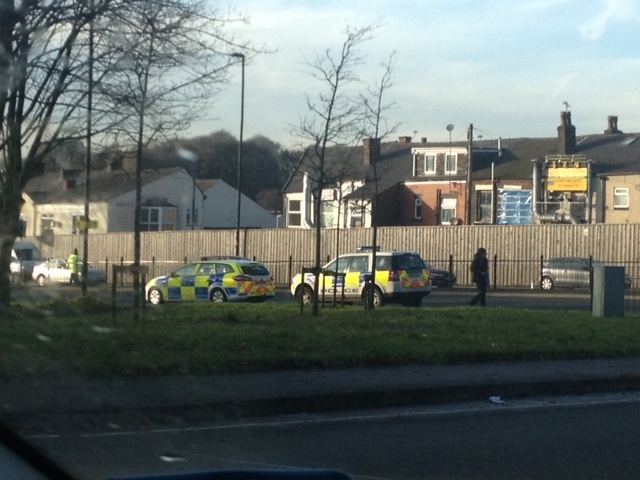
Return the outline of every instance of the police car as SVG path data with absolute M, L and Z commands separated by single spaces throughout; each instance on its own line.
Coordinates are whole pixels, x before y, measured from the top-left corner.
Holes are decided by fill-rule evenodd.
M 374 306 L 381 306 L 387 303 L 398 303 L 409 306 L 420 306 L 423 297 L 431 292 L 430 273 L 428 267 L 417 252 L 401 251 L 376 251 L 376 270 L 373 294 Z M 373 247 L 359 247 L 356 253 L 341 255 L 324 266 L 319 276 L 319 293 L 325 301 L 331 300 L 335 294 L 339 302 L 343 297 L 346 302 L 363 300 L 366 286 L 365 279 L 370 277 L 373 263 Z M 313 300 L 316 277 L 315 273 L 303 273 L 293 277 L 291 285 L 291 293 L 300 301 L 307 304 Z
M 160 304 L 166 301 L 189 301 L 208 300 L 215 303 L 242 301 L 262 302 L 273 297 L 275 291 L 273 277 L 267 268 L 261 263 L 245 259 L 221 259 L 219 260 L 203 260 L 185 265 L 166 276 L 157 277 L 149 281 L 145 287 L 145 296 L 148 302 L 154 305 Z

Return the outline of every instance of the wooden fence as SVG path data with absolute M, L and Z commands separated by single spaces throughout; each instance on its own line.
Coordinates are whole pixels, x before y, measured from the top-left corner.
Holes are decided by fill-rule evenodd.
M 440 268 L 448 268 L 450 261 L 461 285 L 469 283 L 468 265 L 478 246 L 485 246 L 495 267 L 495 280 L 501 286 L 528 287 L 539 279 L 540 259 L 561 256 L 590 256 L 610 264 L 625 266 L 628 274 L 633 278 L 640 278 L 640 225 L 617 225 L 596 224 L 592 225 L 453 226 L 425 227 L 382 227 L 378 229 L 378 244 L 384 250 L 410 250 L 419 252 L 425 260 Z M 232 255 L 235 251 L 235 230 L 204 230 L 194 231 L 147 232 L 141 235 L 141 262 L 149 267 L 150 275 L 161 275 L 169 272 L 185 262 L 198 259 L 204 255 Z M 304 266 L 314 266 L 315 230 L 281 229 L 253 229 L 241 231 L 241 254 L 265 262 L 273 273 L 277 283 L 283 285 L 289 284 L 290 274 L 298 272 Z M 128 264 L 133 262 L 133 232 L 89 235 L 89 261 L 95 265 Z M 344 230 L 328 229 L 322 231 L 321 257 L 323 263 L 337 254 L 355 251 L 357 245 L 371 245 L 372 229 L 361 228 Z M 82 236 L 78 235 L 56 236 L 47 242 L 37 238 L 25 239 L 36 242 L 45 257 L 66 257 L 75 247 L 82 253 Z

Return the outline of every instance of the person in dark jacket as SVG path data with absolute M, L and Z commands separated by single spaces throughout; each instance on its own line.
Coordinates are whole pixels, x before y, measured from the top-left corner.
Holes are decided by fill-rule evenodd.
M 489 283 L 489 277 L 487 253 L 485 248 L 479 247 L 474 257 L 471 266 L 472 280 L 476 285 L 478 293 L 469 301 L 469 305 L 474 305 L 479 302 L 482 307 L 486 306 L 486 293 Z

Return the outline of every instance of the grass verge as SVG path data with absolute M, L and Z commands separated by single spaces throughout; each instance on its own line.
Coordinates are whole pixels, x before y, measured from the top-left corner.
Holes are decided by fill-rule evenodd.
M 499 308 L 414 308 L 384 307 L 368 313 L 359 306 L 323 308 L 316 319 L 307 312 L 301 317 L 298 306 L 291 304 L 225 304 L 167 305 L 146 309 L 142 319 L 136 322 L 130 312 L 121 310 L 114 324 L 109 307 L 91 299 L 79 299 L 72 301 L 57 301 L 44 304 L 15 305 L 8 311 L 0 312 L 0 375 L 39 375 L 67 371 L 100 376 L 180 373 L 195 374 L 305 368 L 333 368 L 422 364 L 454 364 L 505 360 L 640 356 L 640 316 L 611 319 L 593 318 L 589 312 L 541 311 Z

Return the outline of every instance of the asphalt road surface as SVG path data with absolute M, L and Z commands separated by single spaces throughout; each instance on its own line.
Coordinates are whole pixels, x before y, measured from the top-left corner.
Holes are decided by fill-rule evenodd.
M 494 479 L 637 479 L 640 471 L 640 457 L 636 454 L 640 441 L 640 393 L 522 400 L 495 404 L 487 400 L 469 404 L 448 405 L 400 410 L 366 411 L 314 416 L 306 415 L 193 425 L 168 424 L 140 430 L 121 424 L 104 424 L 102 432 L 94 425 L 87 431 L 63 435 L 51 434 L 28 437 L 30 441 L 58 460 L 81 479 L 102 479 L 117 476 L 168 473 L 222 469 L 289 469 L 293 468 L 336 469 L 348 474 L 355 480 Z
M 520 290 L 490 290 L 487 294 L 487 306 L 535 309 L 590 310 L 590 297 L 587 290 L 558 290 L 550 292 L 542 292 L 537 289 L 522 289 Z M 30 283 L 24 286 L 14 288 L 12 294 L 14 299 L 23 299 L 28 298 L 40 300 L 59 298 L 74 298 L 80 294 L 80 288 L 66 285 L 49 285 L 42 287 Z M 466 306 L 468 301 L 475 293 L 475 289 L 467 287 L 457 287 L 452 289 L 440 288 L 434 288 L 431 294 L 424 298 L 422 303 L 422 307 L 447 307 Z M 117 288 L 116 298 L 119 304 L 132 304 L 134 299 L 130 285 Z M 111 301 L 111 293 L 110 286 L 90 286 L 88 290 L 90 294 L 109 302 Z M 285 286 L 277 289 L 275 298 L 271 301 L 288 303 L 296 301 Z

